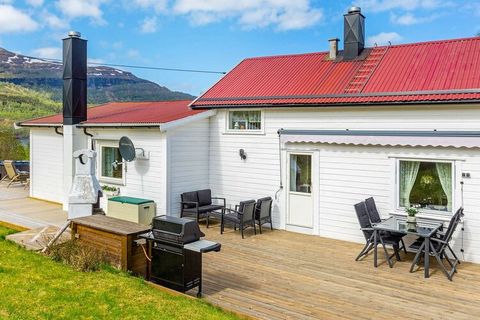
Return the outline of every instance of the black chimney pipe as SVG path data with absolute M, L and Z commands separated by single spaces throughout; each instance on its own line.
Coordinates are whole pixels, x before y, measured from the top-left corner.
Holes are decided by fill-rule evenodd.
M 81 38 L 80 33 L 71 31 L 67 38 L 63 39 L 63 125 L 74 125 L 87 120 L 87 41 Z
M 365 17 L 363 16 L 359 7 L 351 7 L 348 11 L 348 13 L 344 15 L 344 60 L 350 60 L 354 59 L 360 55 L 364 48 L 365 38 Z

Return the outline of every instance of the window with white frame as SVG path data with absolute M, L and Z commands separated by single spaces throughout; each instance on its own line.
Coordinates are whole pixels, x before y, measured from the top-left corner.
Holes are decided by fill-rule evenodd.
M 122 184 L 124 180 L 124 169 L 118 145 L 113 142 L 110 143 L 106 142 L 99 142 L 98 145 L 100 153 L 99 158 L 99 170 L 100 180 L 103 181 L 113 183 Z
M 398 201 L 399 207 L 404 208 L 412 206 L 424 210 L 428 210 L 440 212 L 452 212 L 454 193 L 453 183 L 454 173 L 453 162 L 403 160 L 399 160 L 398 165 Z
M 262 110 L 249 110 L 247 111 L 229 111 L 228 116 L 228 130 L 231 131 L 257 131 L 257 132 L 262 130 Z

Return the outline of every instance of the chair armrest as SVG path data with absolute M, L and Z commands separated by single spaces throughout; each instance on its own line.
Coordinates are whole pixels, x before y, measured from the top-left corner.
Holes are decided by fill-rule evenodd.
M 360 228 L 360 230 L 365 231 L 372 231 L 375 229 L 371 228 Z
M 438 242 L 444 244 L 449 244 L 445 241 L 437 238 L 433 238 L 433 237 L 429 239 L 432 241 Z
M 189 205 L 194 204 L 197 210 L 198 210 L 199 206 L 199 203 L 198 202 L 188 201 L 182 201 L 180 202 L 182 205 L 191 204 Z
M 241 215 L 243 215 L 243 213 L 233 209 L 228 208 L 224 208 L 224 210 L 229 212 L 231 213 L 235 213 Z
M 223 200 L 223 205 L 225 208 L 226 204 L 226 198 L 220 197 L 213 197 L 210 199 L 215 200 Z

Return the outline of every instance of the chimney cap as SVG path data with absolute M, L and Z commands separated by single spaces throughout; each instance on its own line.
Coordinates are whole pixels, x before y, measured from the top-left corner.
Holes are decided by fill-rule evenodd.
M 79 38 L 81 37 L 81 33 L 77 31 L 70 31 L 68 34 L 69 37 L 75 38 Z
M 357 6 L 353 6 L 348 9 L 348 14 L 357 13 L 361 13 L 361 8 Z

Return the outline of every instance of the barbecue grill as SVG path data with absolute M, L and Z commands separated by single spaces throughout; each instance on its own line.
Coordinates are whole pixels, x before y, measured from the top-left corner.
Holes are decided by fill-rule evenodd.
M 149 232 L 139 236 L 139 237 L 147 240 L 149 251 L 149 259 L 147 276 L 149 280 L 164 286 L 181 292 L 185 292 L 198 286 L 198 291 L 197 296 L 200 297 L 202 290 L 202 254 L 213 251 L 220 252 L 221 244 L 215 242 L 199 239 L 205 236 L 201 231 L 197 222 L 193 220 L 168 216 L 160 216 L 154 218 L 152 222 L 152 230 Z

